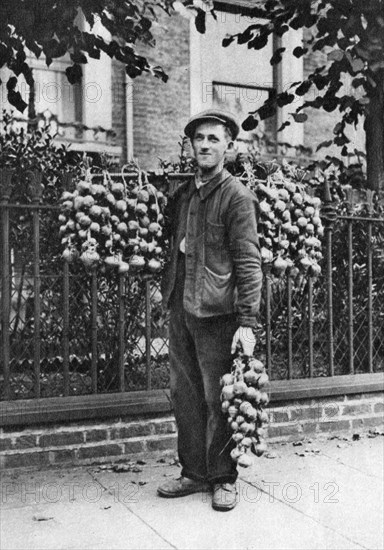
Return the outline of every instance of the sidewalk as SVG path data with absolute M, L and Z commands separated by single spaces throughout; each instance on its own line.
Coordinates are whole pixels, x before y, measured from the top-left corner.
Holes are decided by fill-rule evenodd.
M 251 469 L 241 471 L 239 482 L 239 503 L 233 511 L 224 513 L 212 511 L 210 494 L 198 494 L 178 499 L 163 499 L 156 496 L 156 487 L 168 477 L 179 475 L 179 466 L 170 458 L 113 465 L 93 466 L 73 469 L 5 474 L 1 478 L 2 500 L 0 546 L 2 550 L 21 549 L 29 550 L 56 549 L 262 549 L 380 549 L 384 548 L 383 527 L 383 462 L 384 438 L 378 430 L 376 434 L 360 433 L 360 439 L 354 441 L 351 436 L 333 436 L 329 439 L 270 445 L 268 457 L 256 458 Z

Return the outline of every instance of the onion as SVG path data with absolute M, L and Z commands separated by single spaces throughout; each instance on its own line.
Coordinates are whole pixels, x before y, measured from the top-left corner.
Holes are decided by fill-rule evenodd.
M 247 389 L 247 386 L 245 382 L 239 381 L 234 384 L 233 389 L 235 395 L 241 395 L 245 393 Z
M 96 233 L 100 232 L 100 227 L 99 223 L 95 222 L 92 222 L 90 226 L 90 230 L 93 232 L 97 232 Z
M 145 259 L 141 256 L 137 255 L 132 255 L 129 261 L 129 265 L 134 268 L 140 268 L 144 267 L 145 263 Z
M 222 386 L 225 386 L 233 384 L 234 380 L 234 378 L 232 374 L 228 373 L 224 375 L 223 376 L 220 381 Z
M 263 363 L 259 360 L 255 358 L 251 358 L 248 363 L 248 367 L 258 373 L 260 373 L 264 371 L 264 367 Z
M 119 257 L 111 255 L 113 256 L 110 256 L 106 257 L 104 261 L 107 266 L 111 267 L 115 267 L 119 265 L 120 263 Z
M 251 466 L 252 462 L 252 460 L 250 456 L 245 453 L 243 453 L 238 457 L 237 464 L 242 467 L 247 467 Z
M 265 441 L 261 440 L 263 441 L 261 441 L 255 445 L 254 446 L 255 455 L 259 457 L 262 456 L 267 449 L 267 447 Z
M 258 387 L 258 389 L 261 390 L 268 385 L 269 381 L 269 378 L 267 374 L 265 373 L 261 373 L 257 383 Z
M 144 189 L 142 189 L 138 191 L 137 196 L 137 200 L 142 202 L 145 203 L 149 201 L 149 192 Z
M 226 400 L 224 400 L 221 405 L 222 412 L 226 413 L 227 412 L 230 405 L 230 401 Z
M 161 269 L 161 263 L 157 260 L 153 258 L 148 262 L 148 268 L 151 272 L 155 273 L 160 271 Z
M 126 262 L 120 262 L 118 268 L 118 273 L 120 274 L 124 274 L 128 272 L 129 270 L 129 264 Z
M 127 207 L 126 201 L 122 199 L 121 199 L 116 202 L 115 206 L 117 210 L 124 212 L 126 211 Z
M 221 395 L 222 395 L 223 400 L 229 400 L 233 399 L 234 395 L 233 389 L 233 385 L 227 385 L 223 387 Z

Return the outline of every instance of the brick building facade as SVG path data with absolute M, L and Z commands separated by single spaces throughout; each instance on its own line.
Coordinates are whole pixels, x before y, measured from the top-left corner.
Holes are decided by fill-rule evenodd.
M 214 106 L 233 110 L 242 121 L 264 101 L 272 89 L 286 90 L 292 82 L 299 81 L 327 59 L 321 51 L 299 59 L 289 53 L 298 45 L 302 45 L 303 35 L 301 31 L 290 31 L 281 39 L 272 41 L 261 51 L 250 50 L 246 47 L 232 43 L 227 49 L 221 46 L 222 39 L 228 34 L 233 34 L 245 29 L 254 20 L 240 14 L 239 9 L 251 4 L 250 0 L 224 0 L 216 3 L 217 20 L 207 15 L 207 30 L 203 36 L 196 31 L 194 21 L 176 14 L 171 17 L 161 12 L 155 31 L 156 48 L 142 47 L 141 51 L 152 63 L 162 66 L 169 76 L 167 84 L 147 74 L 141 76 L 132 81 L 126 74 L 123 65 L 103 54 L 100 60 L 91 60 L 85 65 L 81 94 L 75 93 L 65 79 L 64 71 L 70 61 L 64 58 L 52 64 L 49 69 L 40 61 L 34 60 L 34 74 L 38 81 L 36 111 L 52 113 L 55 122 L 77 123 L 77 129 L 59 126 L 59 140 L 70 144 L 72 149 L 90 152 L 106 152 L 122 164 L 133 157 L 143 169 L 153 169 L 159 166 L 159 159 L 176 160 L 180 150 L 178 144 L 181 140 L 183 128 L 189 116 L 201 110 Z M 280 110 L 275 119 L 267 119 L 252 135 L 242 131 L 237 144 L 240 151 L 253 142 L 262 148 L 266 138 L 270 141 L 305 147 L 315 152 L 318 144 L 330 138 L 337 114 L 311 109 L 307 110 L 308 120 L 303 124 L 293 123 L 277 135 L 276 130 L 298 104 L 294 103 Z M 286 61 L 276 67 L 271 67 L 269 60 L 275 48 L 286 46 Z M 364 149 L 363 132 L 359 129 L 350 135 L 357 149 Z M 3 78 L 2 94 L 5 107 L 5 83 L 8 78 Z M 82 131 L 78 129 L 79 124 L 85 125 Z
M 125 132 L 128 140 L 127 158 L 136 158 L 143 169 L 158 167 L 158 159 L 173 160 L 177 158 L 183 128 L 189 116 L 212 105 L 236 111 L 241 121 L 263 102 L 271 89 L 284 90 L 293 82 L 303 79 L 317 67 L 326 62 L 326 56 L 323 52 L 310 53 L 300 60 L 288 53 L 301 44 L 308 38 L 308 32 L 292 31 L 286 34 L 282 43 L 272 42 L 261 51 L 250 51 L 244 46 L 232 44 L 227 49 L 221 46 L 222 39 L 228 34 L 241 31 L 254 21 L 235 12 L 234 5 L 244 6 L 247 1 L 237 0 L 220 1 L 216 21 L 211 17 L 207 17 L 207 31 L 203 36 L 196 31 L 194 23 L 176 14 L 170 19 L 165 14 L 160 20 L 156 40 L 156 50 L 142 50 L 150 59 L 163 66 L 169 76 L 169 82 L 165 84 L 147 75 L 142 76 L 127 85 L 127 108 L 131 116 L 125 119 L 132 124 L 132 129 Z M 256 132 L 258 140 L 262 141 L 265 134 L 271 140 L 303 147 L 317 157 L 325 154 L 323 150 L 316 154 L 316 147 L 323 141 L 330 139 L 337 117 L 337 113 L 328 113 L 314 109 L 307 109 L 308 120 L 303 124 L 293 122 L 282 132 L 276 133 L 276 129 L 288 117 L 295 103 L 279 111 L 276 120 L 270 119 Z M 271 67 L 269 60 L 274 49 L 282 45 L 287 47 L 287 61 L 276 68 Z M 364 134 L 361 128 L 349 131 L 353 146 L 364 151 Z M 241 151 L 241 141 L 249 142 L 250 136 L 242 132 L 238 146 Z M 337 153 L 337 148 L 328 148 L 325 153 Z M 292 155 L 292 148 L 287 152 Z

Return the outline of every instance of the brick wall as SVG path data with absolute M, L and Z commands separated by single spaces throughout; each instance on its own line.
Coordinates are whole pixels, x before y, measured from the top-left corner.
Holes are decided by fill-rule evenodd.
M 129 101 L 132 101 L 133 119 L 133 149 L 134 157 L 143 169 L 153 169 L 158 167 L 158 159 L 176 159 L 179 151 L 178 145 L 184 125 L 190 114 L 190 64 L 189 21 L 177 15 L 169 16 L 162 14 L 159 20 L 159 26 L 154 32 L 156 39 L 156 48 L 142 47 L 140 51 L 153 63 L 162 66 L 170 77 L 166 84 L 151 75 L 145 74 L 133 80 L 133 93 L 129 90 Z M 333 129 L 341 114 L 337 111 L 330 113 L 315 109 L 307 109 L 308 119 L 304 126 L 304 146 L 313 150 L 314 156 L 322 157 L 326 154 L 338 154 L 339 149 L 333 146 L 316 154 L 316 147 L 320 142 L 331 139 Z M 122 162 L 126 162 L 127 154 L 126 131 L 126 105 L 125 74 L 124 65 L 114 60 L 112 66 L 112 127 L 116 134 L 116 144 L 123 146 Z M 327 56 L 321 52 L 312 52 L 304 57 L 304 79 L 314 70 L 327 62 Z M 364 133 L 360 127 L 356 132 L 351 128 L 348 134 L 353 141 L 353 146 L 359 149 L 364 149 Z M 316 97 L 316 89 L 312 87 L 305 98 L 311 100 Z M 309 37 L 309 31 L 305 29 L 304 40 Z
M 0 468 L 28 467 L 33 468 L 51 466 L 88 464 L 109 461 L 123 461 L 135 457 L 168 453 L 174 453 L 176 449 L 176 425 L 173 417 L 168 415 L 105 421 L 101 423 L 89 422 L 33 427 L 17 430 L 6 428 L 2 430 L 0 440 Z M 384 406 L 382 393 L 370 393 L 282 402 L 276 402 L 269 409 L 270 420 L 268 428 L 268 441 L 300 440 L 306 437 L 320 437 L 332 433 L 345 432 L 356 433 L 383 425 Z
M 132 455 L 139 456 L 148 452 L 156 454 L 165 450 L 171 451 L 176 448 L 176 426 L 173 417 L 155 417 L 130 420 L 122 419 L 101 423 L 76 423 L 57 425 L 46 427 L 30 427 L 21 431 L 11 431 L 4 429 L 0 439 L 0 468 L 30 467 L 40 467 L 52 465 L 71 464 L 73 465 L 100 462 L 107 460 L 122 460 Z
M 177 16 L 170 17 L 163 15 L 159 20 L 160 26 L 155 33 L 156 39 L 156 50 L 147 48 L 142 50 L 149 60 L 163 67 L 169 76 L 169 81 L 165 84 L 158 79 L 148 75 L 144 75 L 135 79 L 133 83 L 133 131 L 134 157 L 138 159 L 143 169 L 158 168 L 158 158 L 167 160 L 172 156 L 176 157 L 179 151 L 177 145 L 183 132 L 183 128 L 189 116 L 190 108 L 190 98 L 189 71 L 190 67 L 189 48 L 189 22 L 184 18 Z

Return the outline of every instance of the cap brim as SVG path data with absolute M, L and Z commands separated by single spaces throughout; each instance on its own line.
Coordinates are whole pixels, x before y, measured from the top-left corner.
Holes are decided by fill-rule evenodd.
M 205 122 L 213 121 L 218 122 L 222 124 L 229 129 L 231 133 L 232 139 L 236 139 L 239 133 L 239 129 L 238 125 L 234 122 L 214 115 L 209 115 L 203 116 L 190 121 L 186 126 L 184 130 L 186 136 L 193 140 L 194 133 L 197 126 Z

